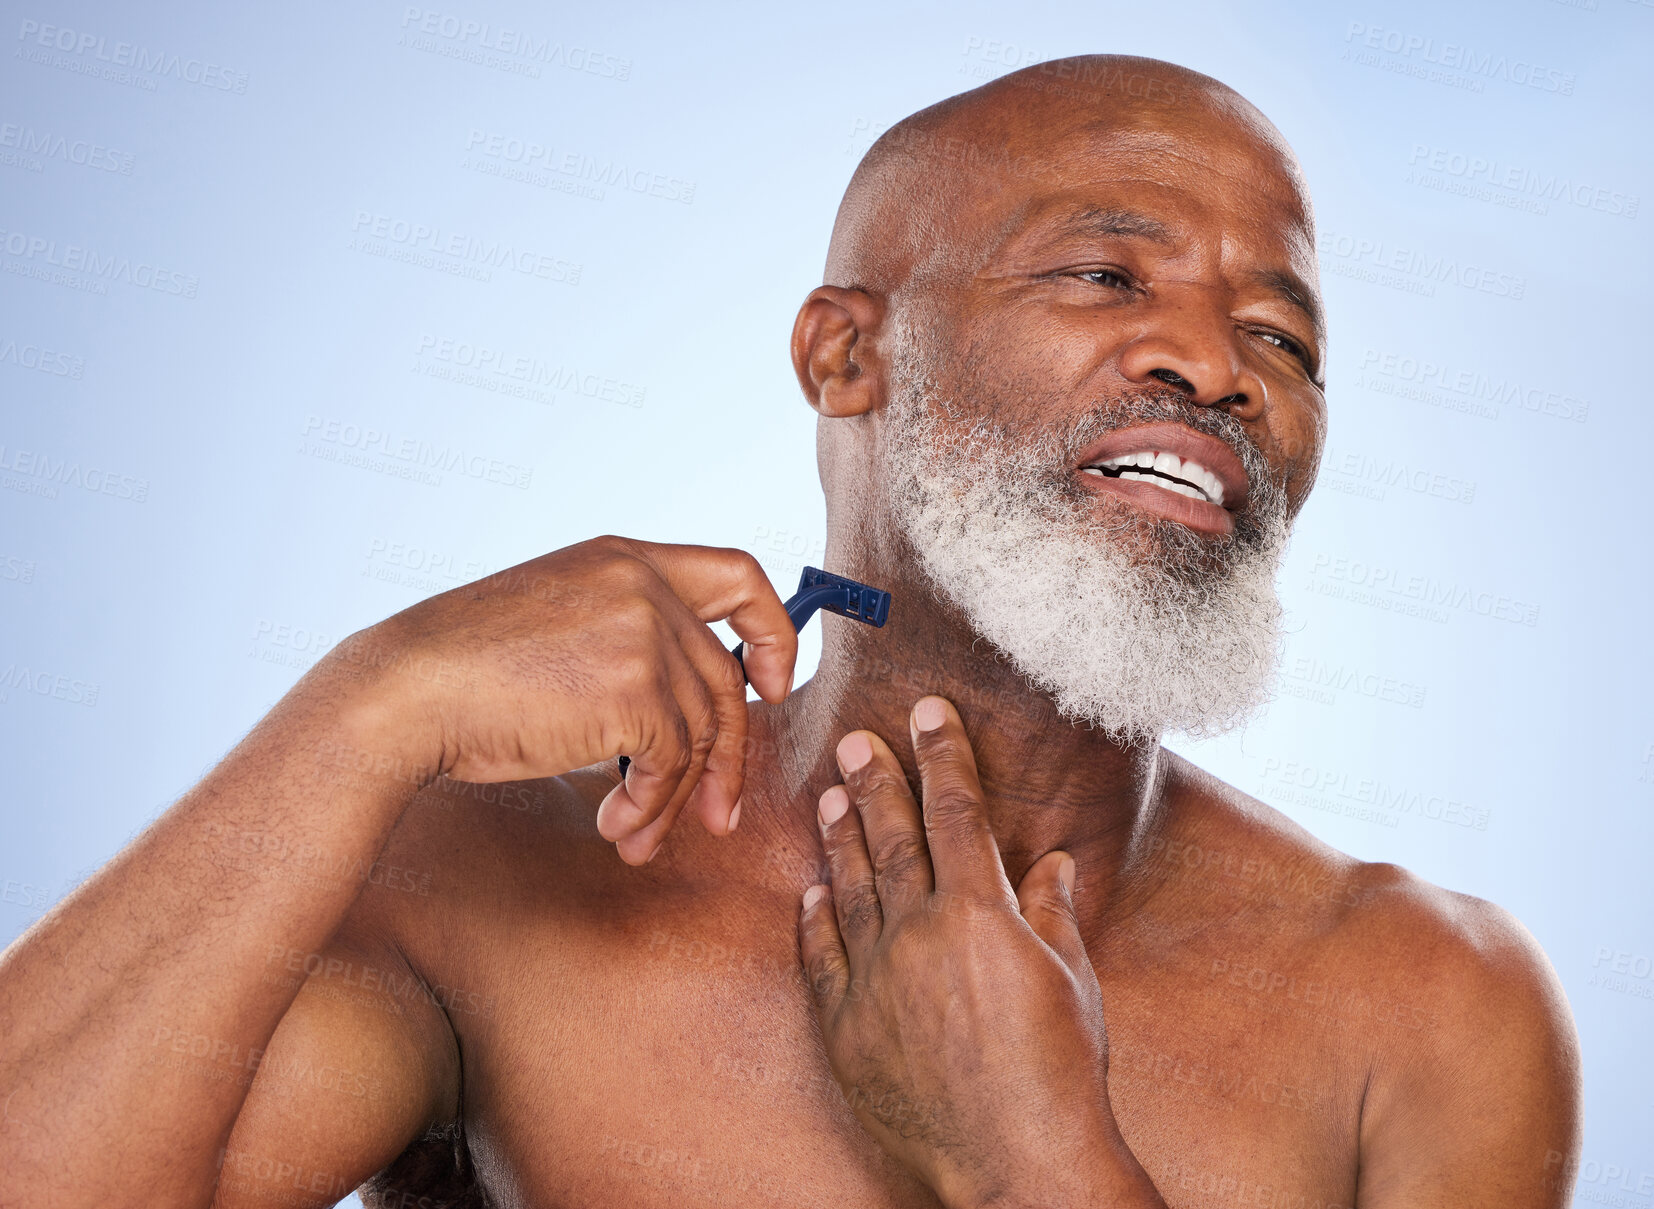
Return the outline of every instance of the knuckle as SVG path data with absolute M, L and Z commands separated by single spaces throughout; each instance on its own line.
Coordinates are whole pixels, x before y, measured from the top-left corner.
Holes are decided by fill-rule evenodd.
M 652 697 L 661 686 L 660 666 L 657 660 L 646 649 L 628 648 L 609 658 L 605 680 L 624 691 L 649 693 Z
M 714 658 L 708 678 L 713 690 L 726 697 L 740 693 L 744 696 L 745 680 L 735 659 L 718 646 L 718 657 Z
M 915 755 L 928 771 L 934 770 L 951 771 L 957 775 L 963 768 L 973 766 L 973 754 L 969 742 L 962 733 L 950 733 L 950 727 L 944 726 L 938 730 L 918 733 L 915 743 Z
M 660 737 L 661 761 L 669 775 L 680 776 L 688 769 L 692 759 L 692 745 L 686 722 L 681 715 L 674 715 Z
M 639 584 L 656 580 L 658 576 L 645 559 L 643 543 L 613 535 L 606 535 L 586 543 L 591 566 L 604 578 L 623 584 Z
M 715 715 L 709 714 L 707 718 L 697 727 L 690 745 L 691 760 L 697 764 L 703 764 L 715 746 L 720 732 L 719 726 Z
M 827 953 L 818 953 L 809 960 L 807 972 L 812 991 L 818 999 L 826 999 L 833 995 L 839 980 L 839 970 L 836 958 Z
M 768 584 L 768 579 L 758 558 L 752 552 L 739 548 L 725 548 L 727 556 L 734 571 L 743 578 L 749 580 L 761 580 Z
M 617 600 L 607 602 L 602 609 L 607 624 L 613 629 L 626 634 L 647 635 L 656 636 L 661 619 L 655 604 L 645 596 L 633 594 L 624 594 Z
M 923 870 L 928 863 L 928 852 L 922 841 L 911 833 L 905 832 L 880 842 L 875 854 L 875 863 L 882 880 L 904 881 Z
M 715 736 L 719 728 L 718 712 L 710 692 L 702 683 L 694 682 L 688 694 L 686 727 L 698 740 L 709 733 Z
M 980 795 L 971 779 L 965 775 L 964 770 L 955 768 L 931 769 L 925 785 L 925 805 L 928 812 L 937 817 L 974 813 L 981 808 Z
M 904 777 L 892 770 L 876 759 L 852 776 L 857 800 L 876 807 L 893 799 L 898 801 L 910 795 L 909 787 Z
M 835 894 L 838 905 L 841 929 L 846 933 L 859 935 L 876 930 L 882 925 L 883 913 L 879 898 L 872 885 L 863 880 L 841 887 Z
M 925 803 L 925 811 L 928 825 L 952 836 L 971 832 L 977 829 L 981 805 L 975 795 L 965 792 L 945 792 L 929 794 Z
M 610 565 L 610 573 L 621 586 L 636 594 L 642 595 L 650 592 L 660 583 L 660 578 L 653 567 L 630 554 L 616 554 Z

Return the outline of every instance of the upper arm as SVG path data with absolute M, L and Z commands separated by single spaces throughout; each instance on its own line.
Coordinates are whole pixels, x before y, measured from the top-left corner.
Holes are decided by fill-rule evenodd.
M 252 1085 L 223 1152 L 215 1209 L 331 1206 L 389 1163 L 432 1125 L 451 1119 L 458 1108 L 458 1050 L 445 1015 L 392 946 L 343 933 L 321 953 L 308 954 L 272 946 L 266 960 L 266 977 L 303 979 L 303 986 L 257 1063 Z
M 1420 988 L 1433 1023 L 1377 1057 L 1362 1112 L 1357 1205 L 1362 1209 L 1476 1209 L 1558 1209 L 1569 1204 L 1580 1139 L 1580 1069 L 1577 1035 L 1562 987 L 1538 943 L 1512 916 L 1490 903 L 1432 890 L 1437 899 L 1423 917 L 1412 918 L 1405 943 L 1426 983 Z

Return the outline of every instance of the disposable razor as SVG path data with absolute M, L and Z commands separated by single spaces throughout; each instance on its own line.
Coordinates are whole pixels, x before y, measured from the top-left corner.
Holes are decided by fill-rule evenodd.
M 785 602 L 785 609 L 796 631 L 801 631 L 815 613 L 822 610 L 859 621 L 877 628 L 885 626 L 891 601 L 891 593 L 807 565 L 803 570 L 797 592 Z M 746 682 L 743 641 L 730 650 L 742 668 L 743 682 Z M 623 754 L 617 761 L 623 779 L 631 761 Z

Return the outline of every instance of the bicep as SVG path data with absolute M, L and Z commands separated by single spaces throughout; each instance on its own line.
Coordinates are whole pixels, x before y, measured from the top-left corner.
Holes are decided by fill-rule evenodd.
M 1563 991 L 1549 963 L 1526 930 L 1499 909 L 1489 907 L 1481 942 L 1465 953 L 1464 977 L 1442 982 L 1434 1026 L 1378 1066 L 1363 1110 L 1358 1209 L 1493 1209 L 1560 1209 L 1570 1204 L 1581 1130 L 1578 1039 Z
M 294 1209 L 333 1205 L 390 1163 L 431 1126 L 451 1118 L 458 1108 L 458 1051 L 445 1016 L 395 953 L 373 945 L 339 940 L 317 955 L 271 949 L 266 977 L 303 979 L 303 986 L 258 1061 L 250 1091 L 223 1150 L 215 1208 L 226 1209 L 279 1204 Z

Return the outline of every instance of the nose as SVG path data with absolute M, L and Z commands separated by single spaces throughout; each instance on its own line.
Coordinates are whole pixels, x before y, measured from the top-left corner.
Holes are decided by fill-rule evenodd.
M 1267 390 L 1261 378 L 1246 365 L 1232 320 L 1209 300 L 1186 295 L 1165 301 L 1120 352 L 1120 370 L 1127 379 L 1138 384 L 1163 383 L 1185 395 L 1193 403 L 1224 408 L 1243 421 L 1260 417 L 1267 402 Z

